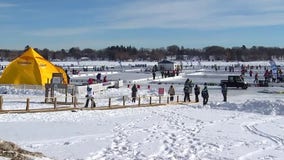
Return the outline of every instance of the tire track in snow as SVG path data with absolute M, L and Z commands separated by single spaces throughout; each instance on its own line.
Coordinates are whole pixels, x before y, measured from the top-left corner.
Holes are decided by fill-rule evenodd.
M 256 126 L 262 123 L 267 123 L 265 122 L 273 121 L 281 118 L 277 118 L 273 117 L 274 118 L 268 117 L 270 118 L 265 118 L 265 119 L 252 122 L 248 123 L 243 123 L 241 126 L 251 133 L 268 139 L 275 143 L 276 145 L 280 145 L 283 146 L 284 144 L 284 139 L 280 137 L 272 135 L 268 133 L 266 133 L 258 129 L 257 128 Z
M 283 144 L 284 140 L 282 138 L 275 136 L 272 135 L 261 131 L 256 128 L 255 125 L 246 125 L 242 127 L 246 128 L 245 129 L 254 134 L 268 139 L 272 141 L 278 145 L 283 145 L 284 143 Z
M 253 134 L 267 139 L 273 142 L 276 145 L 265 146 L 267 147 L 262 148 L 252 152 L 248 153 L 247 154 L 240 157 L 239 158 L 240 160 L 245 159 L 254 155 L 255 154 L 263 152 L 265 150 L 269 150 L 271 149 L 276 150 L 274 149 L 279 149 L 279 146 L 283 151 L 284 147 L 284 139 L 280 137 L 276 136 L 273 135 L 262 131 L 258 129 L 257 128 L 256 126 L 260 124 L 276 120 L 281 118 L 277 118 L 273 117 L 274 118 L 268 117 L 270 118 L 265 118 L 265 119 L 252 122 L 248 123 L 248 122 L 242 124 L 241 126 L 246 130 Z

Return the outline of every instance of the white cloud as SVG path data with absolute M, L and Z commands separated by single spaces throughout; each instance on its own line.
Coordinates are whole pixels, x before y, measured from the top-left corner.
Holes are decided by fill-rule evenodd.
M 228 28 L 243 27 L 265 26 L 280 25 L 284 25 L 284 1 L 280 0 L 237 0 L 239 1 L 231 0 L 161 0 L 134 0 L 107 8 L 100 8 L 99 12 L 95 12 L 95 7 L 84 12 L 84 17 L 90 21 L 94 21 L 93 25 L 89 22 L 88 27 L 82 26 L 63 28 L 64 27 L 40 29 L 34 29 L 26 34 L 42 37 L 53 37 L 79 35 L 83 34 L 92 33 L 98 31 L 102 31 L 106 29 L 132 29 L 155 28 L 167 28 L 174 29 L 181 28 L 188 29 L 211 30 Z M 0 6 L 13 6 L 13 4 L 4 3 L 0 3 Z M 91 14 L 97 13 L 96 16 Z
M 220 28 L 243 27 L 263 26 L 278 25 L 284 25 L 284 20 L 280 17 L 284 17 L 284 2 L 280 0 L 253 0 L 249 1 L 245 0 L 240 0 L 236 1 L 230 0 L 189 0 L 169 1 L 163 0 L 149 1 L 145 0 L 143 1 L 139 1 L 129 2 L 126 4 L 120 6 L 116 6 L 111 13 L 107 14 L 108 24 L 109 28 L 121 29 L 136 28 L 179 28 L 202 29 L 209 29 L 207 28 L 216 29 Z

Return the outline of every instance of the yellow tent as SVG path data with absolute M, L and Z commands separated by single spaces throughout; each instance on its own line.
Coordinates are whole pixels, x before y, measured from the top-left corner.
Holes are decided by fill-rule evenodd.
M 0 79 L 0 84 L 23 84 L 40 85 L 44 85 L 51 82 L 53 72 L 54 73 L 62 73 L 63 77 L 63 83 L 67 85 L 67 75 L 63 69 L 52 64 L 52 63 L 45 59 L 40 55 L 32 48 L 28 48 L 23 54 L 11 62 L 5 69 Z

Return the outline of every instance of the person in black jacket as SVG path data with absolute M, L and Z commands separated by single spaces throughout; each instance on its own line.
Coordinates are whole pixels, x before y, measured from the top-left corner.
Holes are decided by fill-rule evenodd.
M 188 79 L 185 81 L 184 87 L 183 91 L 184 89 L 184 102 L 189 101 L 187 102 L 191 102 L 190 97 L 190 93 L 192 93 L 192 81 Z
M 156 74 L 156 72 L 153 68 L 152 72 L 153 80 L 155 80 Z
M 209 95 L 207 87 L 207 82 L 206 84 L 205 82 L 204 87 L 202 91 L 203 103 L 203 105 L 206 105 L 208 101 L 209 97 Z
M 195 101 L 198 102 L 199 102 L 199 101 L 200 87 L 196 84 L 194 88 L 195 97 Z
M 133 84 L 131 91 L 132 89 L 132 102 L 135 103 L 136 102 L 137 92 L 137 88 L 135 83 L 134 86 Z
M 227 100 L 227 86 L 224 82 L 221 86 L 221 90 L 223 97 L 223 101 L 226 102 Z

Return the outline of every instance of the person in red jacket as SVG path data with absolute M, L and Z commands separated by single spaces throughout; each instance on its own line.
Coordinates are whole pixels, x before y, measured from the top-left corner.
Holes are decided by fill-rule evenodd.
M 106 80 L 107 76 L 104 76 L 103 81 L 103 82 L 107 82 L 107 78 Z

